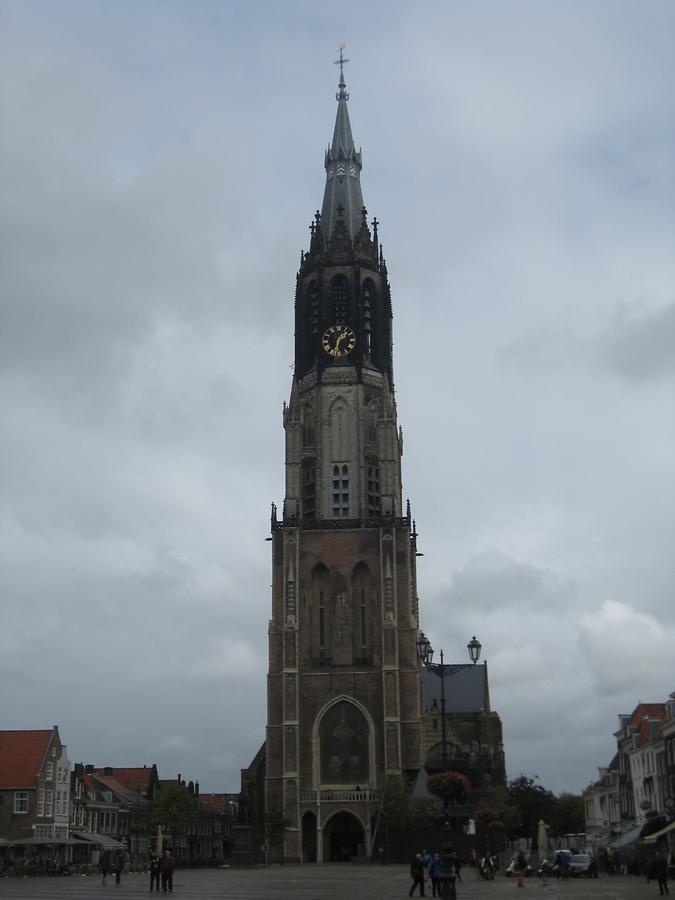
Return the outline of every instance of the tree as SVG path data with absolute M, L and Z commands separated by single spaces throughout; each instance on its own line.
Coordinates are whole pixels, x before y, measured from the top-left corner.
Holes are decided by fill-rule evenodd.
M 387 828 L 408 829 L 422 828 L 431 825 L 437 813 L 435 802 L 413 796 L 406 788 L 401 778 L 391 778 L 387 781 L 382 802 L 381 816 Z
M 281 862 L 283 863 L 284 859 L 284 837 L 286 829 L 292 824 L 291 820 L 284 816 L 283 810 L 279 806 L 273 805 L 265 813 L 265 839 L 270 851 L 278 848 Z
M 568 834 L 577 834 L 583 832 L 585 828 L 585 802 L 583 796 L 565 792 L 562 792 L 557 801 L 557 831 L 559 835 Z
M 194 822 L 199 811 L 199 804 L 192 793 L 182 784 L 175 782 L 168 784 L 163 784 L 158 787 L 151 809 L 151 819 L 154 825 L 160 825 L 173 834 L 178 826 Z
M 515 807 L 518 813 L 518 824 L 510 833 L 510 837 L 536 837 L 538 822 L 542 819 L 549 824 L 556 820 L 557 802 L 554 794 L 543 786 L 536 783 L 537 776 L 533 777 L 521 775 L 507 784 L 507 789 L 509 800 L 509 805 Z

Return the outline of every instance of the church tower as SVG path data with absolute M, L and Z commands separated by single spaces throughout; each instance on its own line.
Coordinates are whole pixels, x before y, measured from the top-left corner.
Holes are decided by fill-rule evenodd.
M 368 221 L 360 184 L 362 158 L 353 141 L 341 50 L 335 131 L 325 157 L 326 180 L 322 207 L 313 220 L 309 250 L 302 254 L 295 295 L 295 363 L 290 399 L 283 412 L 285 435 L 285 497 L 281 516 L 272 510 L 273 592 L 269 638 L 266 809 L 282 811 L 286 821 L 284 857 L 305 862 L 345 860 L 370 853 L 386 779 L 417 773 L 421 764 L 422 695 L 417 650 L 416 532 L 408 504 L 403 507 L 401 473 L 402 436 L 397 423 L 392 356 L 392 306 L 387 271 L 378 237 L 378 220 Z

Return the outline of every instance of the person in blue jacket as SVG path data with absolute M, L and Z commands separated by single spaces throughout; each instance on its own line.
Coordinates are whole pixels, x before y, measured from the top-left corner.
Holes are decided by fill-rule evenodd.
M 432 885 L 432 897 L 442 897 L 442 884 L 441 877 L 444 873 L 444 865 L 439 853 L 434 853 L 429 869 Z

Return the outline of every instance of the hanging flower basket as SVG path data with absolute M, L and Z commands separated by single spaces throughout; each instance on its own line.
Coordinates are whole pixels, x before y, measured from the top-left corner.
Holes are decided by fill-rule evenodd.
M 468 778 L 461 773 L 450 771 L 429 775 L 427 779 L 427 789 L 433 794 L 454 804 L 462 804 L 466 802 L 470 788 L 470 784 Z

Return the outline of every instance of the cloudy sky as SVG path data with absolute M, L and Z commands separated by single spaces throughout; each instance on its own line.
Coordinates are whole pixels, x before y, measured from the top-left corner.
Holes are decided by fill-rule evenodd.
M 158 764 L 161 776 L 199 779 L 203 790 L 232 790 L 264 738 L 267 625 L 271 611 L 269 509 L 284 493 L 282 406 L 292 382 L 294 277 L 324 185 L 323 153 L 334 128 L 337 41 L 346 40 L 352 128 L 364 154 L 363 191 L 370 214 L 379 218 L 395 307 L 395 365 L 399 420 L 405 435 L 404 486 L 420 531 L 419 587 L 424 631 L 450 661 L 464 661 L 466 640 L 477 634 L 490 667 L 492 699 L 504 722 L 508 775 L 533 774 L 554 791 L 583 789 L 612 755 L 616 715 L 675 691 L 674 517 L 675 255 L 675 6 L 668 2 L 360 2 L 184 0 L 0 0 L 1 191 L 0 466 L 0 721 L 3 728 L 43 728 L 58 723 L 72 760 L 101 765 Z

